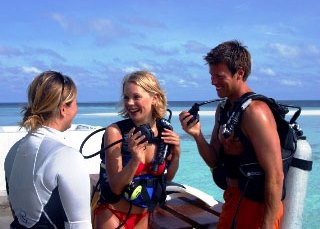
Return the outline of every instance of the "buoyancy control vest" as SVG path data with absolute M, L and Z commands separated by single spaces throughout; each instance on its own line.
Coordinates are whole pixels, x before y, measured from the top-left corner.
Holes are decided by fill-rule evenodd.
M 144 208 L 148 208 L 149 211 L 153 211 L 157 204 L 165 203 L 166 195 L 165 191 L 166 185 L 165 173 L 163 173 L 157 176 L 150 174 L 139 175 L 134 177 L 131 183 L 127 185 L 127 186 L 119 196 L 113 193 L 111 189 L 109 184 L 104 163 L 105 159 L 105 153 L 101 151 L 100 156 L 101 160 L 100 173 L 100 202 L 111 203 L 116 203 L 123 197 L 128 201 L 134 205 L 140 207 Z M 122 166 L 125 167 L 131 158 L 131 154 L 128 150 L 128 132 L 135 126 L 131 119 L 127 119 L 120 121 L 116 122 L 120 130 L 123 139 L 121 148 L 122 162 Z M 102 148 L 104 148 L 104 141 L 102 141 Z
M 277 103 L 274 99 L 265 97 L 265 96 L 250 92 L 245 94 L 236 101 L 231 112 L 228 100 L 220 103 L 220 112 L 219 123 L 222 127 L 224 137 L 229 137 L 233 132 L 235 137 L 238 137 L 245 149 L 239 156 L 234 156 L 233 165 L 228 164 L 230 160 L 224 160 L 228 155 L 224 154 L 223 149 L 221 150 L 219 159 L 216 167 L 212 169 L 212 174 L 215 181 L 220 188 L 225 189 L 226 185 L 225 176 L 226 178 L 226 168 L 237 165 L 237 172 L 230 175 L 238 178 L 239 183 L 239 187 L 244 196 L 255 201 L 262 202 L 264 199 L 264 173 L 258 162 L 252 145 L 248 138 L 242 133 L 240 126 L 241 118 L 244 111 L 250 104 L 254 100 L 260 100 L 265 102 L 271 110 L 275 119 L 280 140 L 284 176 L 285 180 L 290 166 L 301 166 L 301 162 L 292 159 L 296 150 L 298 137 L 302 136 L 302 132 L 296 122 L 296 120 L 300 114 L 301 109 L 293 115 L 290 121 L 285 120 L 285 116 L 288 112 L 289 105 L 284 105 Z M 285 185 L 283 185 L 282 199 L 285 199 Z

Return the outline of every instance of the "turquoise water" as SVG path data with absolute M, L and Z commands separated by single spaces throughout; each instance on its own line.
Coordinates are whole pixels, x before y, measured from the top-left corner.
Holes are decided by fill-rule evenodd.
M 175 131 L 180 135 L 181 141 L 181 157 L 180 166 L 174 181 L 195 187 L 211 195 L 216 199 L 222 201 L 222 191 L 213 183 L 209 169 L 198 154 L 196 145 L 191 137 L 181 129 L 177 114 L 183 110 L 188 110 L 192 106 L 193 102 L 169 102 L 169 108 L 173 111 L 172 122 Z M 320 186 L 320 179 L 317 177 L 320 170 L 320 117 L 319 113 L 320 107 L 320 101 L 290 101 L 289 104 L 296 104 L 302 106 L 302 111 L 311 111 L 310 115 L 301 115 L 298 122 L 312 148 L 313 154 L 313 169 L 310 173 L 308 184 L 307 196 L 305 202 L 303 220 L 303 228 L 318 228 L 318 215 L 320 211 L 320 193 L 318 189 Z M 120 117 L 115 114 L 117 111 L 114 103 L 96 104 L 79 104 L 79 112 L 73 123 L 89 124 L 96 126 L 105 126 L 120 119 Z M 21 104 L 0 104 L 0 126 L 5 125 L 15 125 L 21 120 L 20 111 Z M 202 114 L 200 118 L 203 133 L 207 139 L 210 139 L 214 121 L 214 117 L 209 114 Z M 215 104 L 209 104 L 201 107 L 200 111 L 211 111 L 215 110 Z

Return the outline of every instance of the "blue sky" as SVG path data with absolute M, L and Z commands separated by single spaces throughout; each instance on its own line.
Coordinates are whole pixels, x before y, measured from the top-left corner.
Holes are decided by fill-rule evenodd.
M 237 39 L 247 46 L 252 54 L 253 67 L 247 83 L 256 91 L 277 99 L 308 99 L 319 100 L 320 94 L 320 39 L 319 14 L 320 4 L 317 0 L 305 1 L 287 0 L 281 1 L 271 0 L 267 1 L 249 0 L 245 1 L 203 0 L 103 0 L 94 1 L 68 0 L 63 1 L 35 0 L 21 1 L 2 1 L 0 9 L 0 102 L 25 102 L 27 86 L 38 73 L 45 70 L 56 70 L 72 77 L 78 86 L 78 102 L 98 102 L 119 101 L 122 76 L 134 70 L 147 69 L 156 74 L 167 94 L 169 100 L 205 100 L 217 98 L 215 90 L 211 84 L 207 66 L 202 57 L 212 48 L 223 41 Z

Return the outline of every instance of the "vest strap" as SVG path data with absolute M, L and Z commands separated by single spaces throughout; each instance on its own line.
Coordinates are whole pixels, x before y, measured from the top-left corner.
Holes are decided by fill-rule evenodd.
M 306 171 L 310 171 L 312 170 L 312 166 L 313 162 L 311 161 L 306 160 L 293 157 L 291 165 L 292 166 L 296 168 L 298 168 Z

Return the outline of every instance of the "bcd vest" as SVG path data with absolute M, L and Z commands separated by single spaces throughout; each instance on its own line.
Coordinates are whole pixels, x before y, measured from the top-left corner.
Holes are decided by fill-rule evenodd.
M 101 166 L 100 169 L 100 202 L 111 203 L 116 203 L 123 197 L 134 205 L 144 208 L 148 208 L 149 211 L 153 211 L 157 204 L 165 203 L 164 202 L 166 198 L 165 190 L 166 186 L 166 182 L 165 175 L 156 176 L 149 174 L 134 177 L 133 181 L 129 184 L 127 186 L 119 196 L 113 193 L 107 180 L 107 176 L 105 166 Z M 121 133 L 123 139 L 121 148 L 122 162 L 122 166 L 125 167 L 131 158 L 131 154 L 128 150 L 128 132 L 135 126 L 131 119 L 125 119 L 116 123 L 120 129 Z M 105 157 L 105 153 L 101 151 L 100 156 L 102 163 L 100 164 L 104 165 Z M 104 148 L 104 141 L 102 141 L 102 148 Z
M 248 138 L 243 133 L 240 127 L 241 117 L 247 106 L 249 106 L 252 100 L 260 100 L 266 102 L 273 114 L 276 122 L 281 145 L 281 149 L 284 177 L 286 178 L 287 173 L 291 164 L 294 153 L 295 153 L 297 140 L 300 131 L 294 129 L 290 123 L 285 120 L 285 114 L 289 111 L 286 107 L 279 104 L 274 100 L 261 95 L 250 92 L 241 97 L 235 103 L 232 110 L 230 110 L 230 102 L 228 101 L 220 103 L 220 111 L 219 124 L 224 128 L 223 133 L 227 135 L 233 132 L 235 137 L 237 137 L 243 145 L 245 150 L 238 156 L 230 156 L 223 153 L 223 146 L 219 155 L 219 159 L 216 167 L 212 169 L 212 174 L 215 181 L 220 188 L 226 189 L 226 176 L 233 178 L 237 178 L 239 182 L 239 187 L 244 196 L 255 201 L 262 202 L 264 199 L 264 173 L 258 162 L 252 145 Z M 283 185 L 282 199 L 285 199 L 285 185 Z M 231 174 L 229 168 L 233 168 Z

